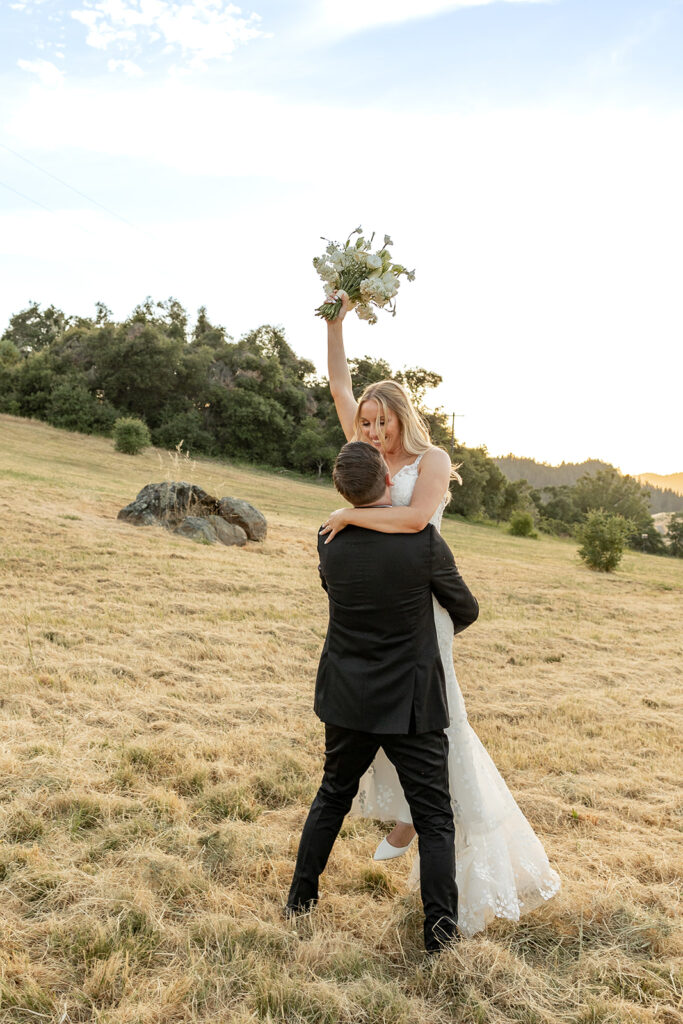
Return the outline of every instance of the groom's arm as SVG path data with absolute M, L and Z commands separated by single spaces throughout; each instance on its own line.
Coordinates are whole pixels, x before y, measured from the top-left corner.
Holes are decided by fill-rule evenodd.
M 479 611 L 478 603 L 463 580 L 455 564 L 451 549 L 433 527 L 429 529 L 431 549 L 431 588 L 434 595 L 441 605 L 448 611 L 454 626 L 454 632 L 457 634 L 476 621 Z

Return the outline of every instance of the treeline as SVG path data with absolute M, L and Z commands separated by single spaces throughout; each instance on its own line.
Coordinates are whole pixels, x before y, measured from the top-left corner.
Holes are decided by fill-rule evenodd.
M 344 440 L 326 379 L 317 377 L 312 363 L 295 355 L 281 328 L 264 324 L 235 341 L 222 327 L 211 322 L 202 306 L 191 329 L 187 312 L 175 298 L 156 303 L 147 298 L 125 321 L 115 322 L 109 310 L 99 302 L 92 318 L 68 316 L 53 306 L 43 309 L 36 303 L 13 315 L 0 341 L 0 412 L 41 419 L 63 429 L 110 435 L 118 417 L 136 417 L 147 423 L 154 445 L 171 449 L 183 442 L 184 450 L 320 475 L 329 471 Z M 631 544 L 643 548 L 643 534 L 647 532 L 646 550 L 663 553 L 666 549 L 653 525 L 646 491 L 636 482 L 602 463 L 598 474 L 585 476 L 572 486 L 534 488 L 526 479 L 509 480 L 484 447 L 468 448 L 453 441 L 445 414 L 425 408 L 426 393 L 442 382 L 439 375 L 420 367 L 396 370 L 383 360 L 364 357 L 349 362 L 355 394 L 371 383 L 388 377 L 401 381 L 427 420 L 435 444 L 443 446 L 458 465 L 464 486 L 453 486 L 449 513 L 506 522 L 516 510 L 531 513 L 538 528 L 555 533 L 570 533 L 592 507 L 623 515 L 632 526 Z
M 211 322 L 202 306 L 191 330 L 187 311 L 174 298 L 160 303 L 147 298 L 125 321 L 115 322 L 106 306 L 98 302 L 93 318 L 68 316 L 53 306 L 43 309 L 36 303 L 13 315 L 0 341 L 0 412 L 43 419 L 58 427 L 89 433 L 110 434 L 117 417 L 138 417 L 148 425 L 154 445 L 173 449 L 182 439 L 185 450 L 322 475 L 329 471 L 344 440 L 326 379 L 316 377 L 314 364 L 295 355 L 281 328 L 264 324 L 235 341 L 224 328 Z M 441 376 L 419 367 L 395 371 L 385 361 L 364 357 L 349 363 L 356 394 L 368 384 L 391 376 L 403 383 L 429 422 L 436 444 L 451 445 L 446 417 L 423 407 L 426 393 L 441 382 Z
M 581 463 L 564 462 L 557 466 L 542 463 L 530 458 L 518 457 L 511 454 L 494 458 L 495 463 L 510 481 L 526 480 L 535 488 L 539 488 L 575 484 L 581 477 L 594 474 L 600 471 L 615 469 L 612 465 L 600 460 L 587 460 Z M 652 513 L 664 512 L 668 513 L 683 510 L 683 497 L 671 489 L 659 487 L 648 483 L 640 483 L 650 496 L 650 509 Z

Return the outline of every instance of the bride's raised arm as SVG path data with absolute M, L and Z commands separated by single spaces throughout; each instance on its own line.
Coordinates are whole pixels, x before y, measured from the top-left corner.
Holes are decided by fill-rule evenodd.
M 353 438 L 355 430 L 355 419 L 357 408 L 357 403 L 353 395 L 352 382 L 344 349 L 342 327 L 342 322 L 349 307 L 349 300 L 345 292 L 341 292 L 337 295 L 342 299 L 342 308 L 339 316 L 333 321 L 328 321 L 328 374 L 331 393 L 342 428 L 348 442 Z

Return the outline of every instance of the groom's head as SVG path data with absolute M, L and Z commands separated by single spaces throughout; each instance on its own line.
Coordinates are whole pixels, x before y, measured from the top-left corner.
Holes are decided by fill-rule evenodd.
M 390 480 L 388 468 L 380 452 L 367 442 L 353 441 L 344 445 L 337 456 L 333 470 L 333 481 L 340 494 L 354 506 L 373 505 L 383 499 L 390 503 L 388 491 Z

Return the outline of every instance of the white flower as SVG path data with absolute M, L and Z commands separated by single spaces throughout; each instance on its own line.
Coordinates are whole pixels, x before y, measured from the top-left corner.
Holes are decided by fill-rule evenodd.
M 362 281 L 360 287 L 361 296 L 364 303 L 368 303 L 373 302 L 381 306 L 386 302 L 388 297 L 381 278 L 374 277 Z
M 370 323 L 373 324 L 377 322 L 377 317 L 376 315 L 370 306 L 364 303 L 359 303 L 356 307 L 356 312 L 359 318 L 366 320 Z
M 382 275 L 381 279 L 387 298 L 392 298 L 397 294 L 399 286 L 399 282 L 396 276 L 391 271 L 387 271 Z
M 380 257 L 374 254 L 370 253 L 366 257 L 366 263 L 368 267 L 372 270 L 378 270 L 382 268 L 382 261 Z

